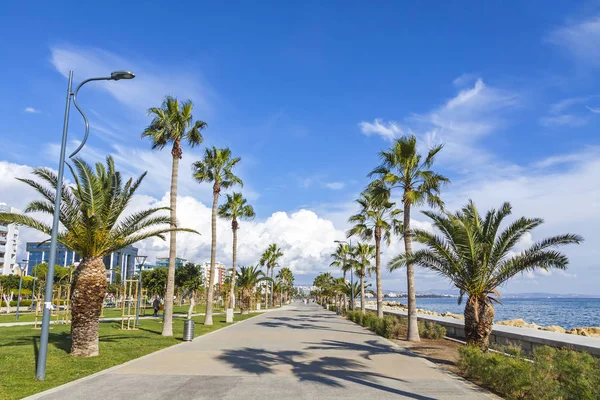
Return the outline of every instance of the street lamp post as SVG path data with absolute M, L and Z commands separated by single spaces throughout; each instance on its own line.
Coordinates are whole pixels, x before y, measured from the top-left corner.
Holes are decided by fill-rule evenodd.
M 16 314 L 16 318 L 17 322 L 19 318 L 19 311 L 20 305 L 21 293 L 22 287 L 23 273 L 26 268 L 26 263 L 22 262 L 18 262 L 18 267 L 20 271 L 20 276 L 18 294 L 17 303 Z
M 355 305 L 354 295 L 353 274 L 353 268 L 350 269 L 351 277 L 351 307 L 352 311 L 354 311 Z M 336 240 L 335 243 L 345 243 L 349 245 L 349 249 L 353 248 L 352 247 L 351 243 L 351 239 L 349 239 L 349 242 Z M 344 255 L 344 265 L 346 262 L 346 255 Z
M 52 306 L 52 300 L 54 267 L 56 260 L 58 230 L 59 228 L 60 205 L 62 193 L 66 149 L 70 106 L 72 98 L 73 103 L 84 119 L 86 129 L 84 137 L 78 148 L 68 158 L 74 157 L 79 152 L 86 142 L 89 134 L 89 123 L 85 115 L 77 103 L 77 93 L 83 85 L 91 81 L 110 80 L 132 79 L 136 76 L 128 71 L 115 71 L 108 77 L 89 78 L 81 82 L 74 91 L 72 91 L 73 71 L 69 71 L 66 104 L 65 110 L 57 179 L 56 191 L 50 245 L 50 255 L 49 259 L 45 291 L 41 333 L 40 336 L 40 343 L 37 361 L 36 376 L 37 380 L 44 380 L 45 378 L 50 319 L 50 313 Z
M 136 317 L 135 322 L 135 326 L 138 327 L 139 325 L 139 316 L 141 304 L 141 294 L 142 278 L 142 274 L 143 266 L 147 257 L 148 256 L 143 256 L 137 255 L 139 256 L 135 256 L 136 262 L 139 266 L 138 280 L 137 297 Z

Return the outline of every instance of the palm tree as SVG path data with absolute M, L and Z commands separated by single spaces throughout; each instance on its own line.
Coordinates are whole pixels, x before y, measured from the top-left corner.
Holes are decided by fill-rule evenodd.
M 268 281 L 270 280 L 259 267 L 247 267 L 241 266 L 239 273 L 238 271 L 236 281 L 238 286 L 242 292 L 242 300 L 240 306 L 242 314 L 249 314 L 250 302 L 255 289 L 258 284 L 263 281 Z
M 375 255 L 375 246 L 371 245 L 367 243 L 359 243 L 354 247 L 353 256 L 353 260 L 355 263 L 357 268 L 357 272 L 360 278 L 361 307 L 361 311 L 364 315 L 365 311 L 365 276 L 371 273 L 371 261 Z
M 236 267 L 237 245 L 237 231 L 239 227 L 238 219 L 251 219 L 255 217 L 255 213 L 253 207 L 247 203 L 247 200 L 243 198 L 241 193 L 233 193 L 233 195 L 227 194 L 227 199 L 226 203 L 220 206 L 218 210 L 218 214 L 221 218 L 230 219 L 232 228 L 233 236 L 232 265 L 232 275 L 233 280 L 230 291 L 230 304 L 228 308 L 235 309 L 235 287 Z
M 288 302 L 287 296 L 293 291 L 293 287 L 294 277 L 292 272 L 290 268 L 284 266 L 279 272 L 276 277 L 278 281 L 282 283 L 283 290 L 282 294 L 286 297 L 284 301 Z
M 216 248 L 217 238 L 217 213 L 218 199 L 221 189 L 226 189 L 236 185 L 243 186 L 243 181 L 232 172 L 233 167 L 241 161 L 240 157 L 232 158 L 230 148 L 217 149 L 214 145 L 212 149 L 205 149 L 205 154 L 202 161 L 198 161 L 193 164 L 193 176 L 196 181 L 201 182 L 213 182 L 213 193 L 212 216 L 211 222 L 212 230 L 211 255 L 211 264 L 210 271 L 211 281 L 215 275 Z M 206 315 L 204 325 L 213 325 L 212 317 L 214 288 L 211 282 L 208 282 Z
M 338 243 L 338 245 L 335 252 L 329 255 L 335 260 L 330 263 L 330 266 L 340 269 L 343 273 L 343 278 L 345 282 L 348 271 L 353 268 L 353 264 L 351 258 L 353 249 L 346 243 Z M 347 304 L 347 299 L 348 298 L 344 297 L 344 304 Z
M 274 243 L 269 245 L 269 246 L 262 255 L 259 264 L 267 267 L 267 277 L 269 274 L 269 269 L 271 272 L 271 282 L 273 282 L 274 269 L 278 264 L 278 259 L 283 256 L 281 249 Z M 270 298 L 269 302 L 265 301 L 265 303 L 270 303 L 269 307 L 273 307 L 273 291 L 271 286 Z
M 469 202 L 462 210 L 453 214 L 445 214 L 433 212 L 424 212 L 433 222 L 434 227 L 440 232 L 441 236 L 422 230 L 414 230 L 415 240 L 427 247 L 411 254 L 407 253 L 395 257 L 389 265 L 392 270 L 413 263 L 434 271 L 451 280 L 460 292 L 458 303 L 461 304 L 464 295 L 468 296 L 464 312 L 465 320 L 465 332 L 468 343 L 475 344 L 486 350 L 493 324 L 494 314 L 493 302 L 500 303 L 498 288 L 517 274 L 532 271 L 538 268 L 546 270 L 553 268 L 565 270 L 568 264 L 568 257 L 554 249 L 563 245 L 582 242 L 584 238 L 573 234 L 566 234 L 543 239 L 522 252 L 513 251 L 514 247 L 524 235 L 543 223 L 543 219 L 522 217 L 508 225 L 502 232 L 498 231 L 504 219 L 511 214 L 512 208 L 509 203 L 504 203 L 499 210 L 489 209 L 484 219 L 480 216 L 473 202 Z
M 172 221 L 167 215 L 155 215 L 159 212 L 170 209 L 163 207 L 154 207 L 123 217 L 122 214 L 145 177 L 145 173 L 135 180 L 131 178 L 124 183 L 120 173 L 116 171 L 113 159 L 108 157 L 105 165 L 97 163 L 94 168 L 81 159 L 73 160 L 75 169 L 70 167 L 73 175 L 74 185 L 63 184 L 60 221 L 64 229 L 58 233 L 58 241 L 81 256 L 81 261 L 76 271 L 71 297 L 72 317 L 71 331 L 73 356 L 86 357 L 98 355 L 98 323 L 107 287 L 106 276 L 106 268 L 103 262 L 103 257 L 113 252 L 147 238 L 160 237 L 164 239 L 163 235 L 175 231 L 193 231 L 186 229 L 168 227 Z M 36 190 L 44 199 L 30 202 L 25 212 L 39 212 L 52 215 L 54 211 L 55 190 L 58 180 L 54 172 L 45 168 L 33 168 L 33 174 L 43 182 L 27 179 L 18 179 Z M 27 215 L 8 213 L 0 213 L 0 220 L 27 226 L 51 236 L 52 231 L 51 227 Z
M 328 303 L 328 299 L 331 295 L 331 287 L 333 286 L 334 280 L 333 276 L 329 273 L 322 273 L 315 277 L 313 284 L 317 289 L 318 293 L 318 300 L 321 305 L 324 305 Z
M 362 193 L 360 198 L 356 201 L 360 207 L 360 211 L 349 218 L 349 222 L 355 224 L 347 233 L 348 238 L 355 235 L 358 236 L 363 240 L 372 240 L 374 237 L 375 245 L 377 308 L 378 317 L 383 318 L 383 294 L 381 278 L 381 239 L 385 240 L 386 244 L 389 245 L 392 232 L 399 232 L 401 229 L 401 222 L 395 218 L 402 212 L 394 208 L 395 204 L 389 200 L 389 197 L 385 197 L 377 190 L 384 185 L 379 181 L 375 181 L 370 184 L 368 189 Z
M 201 144 L 203 139 L 200 131 L 207 127 L 206 123 L 200 120 L 194 121 L 192 114 L 193 104 L 191 100 L 187 100 L 180 105 L 177 99 L 167 95 L 161 107 L 155 107 L 148 109 L 148 115 L 154 115 L 151 123 L 142 133 L 142 138 L 149 137 L 152 143 L 152 149 L 161 149 L 171 144 L 172 165 L 170 195 L 170 207 L 171 227 L 175 228 L 177 224 L 177 215 L 176 211 L 179 161 L 182 157 L 181 141 L 186 141 L 191 148 Z M 164 302 L 163 327 L 162 336 L 173 336 L 172 325 L 176 248 L 176 230 L 170 233 L 169 262 L 166 294 Z
M 427 156 L 423 161 L 421 155 L 417 153 L 417 141 L 415 136 L 406 136 L 396 140 L 389 150 L 380 153 L 382 164 L 371 172 L 369 176 L 378 176 L 387 186 L 390 191 L 399 187 L 402 191 L 403 213 L 403 234 L 405 250 L 410 256 L 412 249 L 412 236 L 410 224 L 411 207 L 427 203 L 432 207 L 443 209 L 443 202 L 439 196 L 441 185 L 449 182 L 449 179 L 430 170 L 433 164 L 435 157 L 442 149 L 444 145 L 439 145 L 429 150 Z M 408 329 L 407 340 L 415 342 L 420 341 L 418 329 L 416 309 L 416 294 L 414 280 L 414 266 L 411 262 L 407 265 L 408 307 Z

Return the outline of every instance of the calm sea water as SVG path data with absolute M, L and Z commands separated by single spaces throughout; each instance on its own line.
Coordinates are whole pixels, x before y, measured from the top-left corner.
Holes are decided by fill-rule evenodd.
M 600 326 L 600 298 L 529 298 L 525 299 L 511 298 L 502 299 L 502 304 L 495 304 L 495 321 L 521 318 L 528 322 L 532 322 L 541 326 L 558 325 L 566 328 Z M 462 314 L 464 310 L 464 303 L 459 306 L 456 298 L 417 298 L 417 308 L 438 312 L 450 312 Z M 406 304 L 408 299 L 383 299 L 387 301 L 394 301 Z

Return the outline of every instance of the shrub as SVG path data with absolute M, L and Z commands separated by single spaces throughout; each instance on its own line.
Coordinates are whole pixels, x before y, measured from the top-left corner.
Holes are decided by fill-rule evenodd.
M 446 334 L 446 329 L 442 326 L 436 323 L 428 321 L 419 321 L 418 324 L 419 331 L 419 335 L 423 338 L 430 339 L 442 339 Z
M 510 354 L 488 352 L 484 354 L 479 348 L 472 346 L 467 346 L 459 349 L 460 358 L 458 366 L 463 375 L 480 383 L 490 388 L 508 399 L 596 399 L 600 398 L 600 362 L 588 354 L 565 349 L 557 349 L 545 347 L 536 348 L 533 353 L 533 360 L 526 359 L 522 351 L 512 348 L 506 349 Z
M 405 322 L 396 317 L 387 315 L 389 316 L 384 316 L 383 320 L 384 324 L 384 331 L 382 335 L 383 336 L 389 339 L 396 339 L 401 336 L 405 336 L 407 332 L 407 326 Z
M 20 303 L 20 307 L 27 307 L 31 306 L 32 301 L 30 300 L 21 300 Z M 9 302 L 11 307 L 16 307 L 17 305 L 17 301 L 15 300 Z M 2 301 L 2 306 L 5 306 L 5 303 L 6 302 Z

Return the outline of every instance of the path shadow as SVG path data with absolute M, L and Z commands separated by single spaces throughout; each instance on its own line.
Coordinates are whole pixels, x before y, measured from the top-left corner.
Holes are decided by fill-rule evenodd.
M 304 343 L 312 346 L 306 347 L 306 350 L 347 350 L 360 352 L 360 356 L 365 359 L 370 360 L 372 356 L 383 354 L 391 354 L 391 353 L 412 355 L 412 353 L 402 350 L 378 340 L 370 340 L 360 343 L 352 343 L 335 340 L 324 340 L 320 342 Z
M 365 386 L 414 399 L 425 400 L 432 400 L 433 398 L 413 393 L 391 386 L 395 383 L 406 381 L 381 374 L 369 371 L 366 365 L 358 361 L 346 358 L 325 356 L 317 359 L 301 360 L 310 354 L 302 351 L 272 351 L 256 348 L 229 349 L 215 358 L 243 372 L 258 374 L 273 374 L 278 366 L 291 366 L 293 375 L 301 382 L 312 382 L 336 388 L 344 388 L 348 382 Z
M 366 335 L 373 336 L 369 333 L 351 330 L 335 329 L 325 325 L 318 325 L 314 323 L 310 322 L 298 322 L 300 321 L 304 321 L 304 319 L 298 319 L 296 320 L 292 319 L 291 322 L 279 321 L 265 321 L 257 323 L 256 325 L 262 326 L 270 328 L 288 328 L 296 330 L 299 329 L 322 330 L 333 332 L 337 332 L 353 334 Z M 268 318 L 271 319 L 278 319 L 276 318 Z

